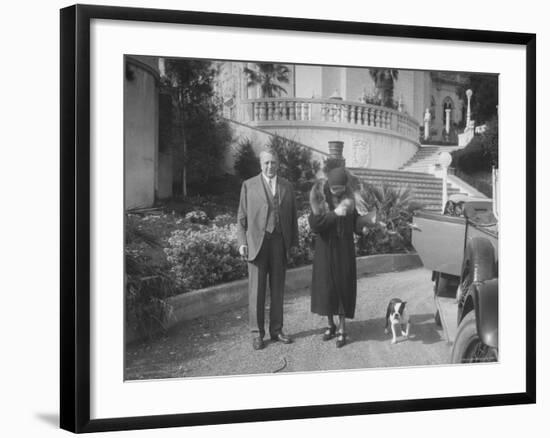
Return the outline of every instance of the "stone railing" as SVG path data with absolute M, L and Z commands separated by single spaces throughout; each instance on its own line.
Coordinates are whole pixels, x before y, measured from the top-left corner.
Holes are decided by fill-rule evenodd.
M 287 123 L 294 125 L 337 124 L 341 127 L 345 127 L 370 130 L 372 128 L 398 134 L 418 143 L 419 129 L 419 123 L 406 113 L 380 106 L 355 102 L 332 99 L 273 98 L 255 99 L 244 101 L 248 120 L 258 126 L 277 125 L 283 125 Z

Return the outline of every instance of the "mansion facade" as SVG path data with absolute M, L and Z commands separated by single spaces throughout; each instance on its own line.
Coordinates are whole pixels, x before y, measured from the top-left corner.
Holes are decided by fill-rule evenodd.
M 375 102 L 376 88 L 368 68 L 285 64 L 288 82 L 277 84 L 285 90 L 276 97 L 263 97 L 260 85 L 250 83 L 246 69 L 253 70 L 258 68 L 257 64 L 238 62 L 219 62 L 218 67 L 218 79 L 217 92 L 222 101 L 221 110 L 226 118 L 255 129 L 285 137 L 323 153 L 328 153 L 328 141 L 340 141 L 344 143 L 344 157 L 348 166 L 383 169 L 398 169 L 417 152 L 421 143 L 457 145 L 459 128 L 465 125 L 467 98 L 458 94 L 468 78 L 460 73 L 399 70 L 393 83 L 393 105 L 383 106 Z
M 314 160 L 321 161 L 332 153 L 328 145 L 343 145 L 343 156 L 347 167 L 380 172 L 410 171 L 434 173 L 430 162 L 425 169 L 407 164 L 428 151 L 422 144 L 445 146 L 456 145 L 465 134 L 474 135 L 466 96 L 459 96 L 470 78 L 464 73 L 393 70 L 393 99 L 381 105 L 377 88 L 368 68 L 284 64 L 285 79 L 275 84 L 275 97 L 266 97 L 259 83 L 252 83 L 250 73 L 259 68 L 258 64 L 239 62 L 213 62 L 217 72 L 215 92 L 220 111 L 232 129 L 232 142 L 220 163 L 220 173 L 233 173 L 236 154 L 243 141 L 250 141 L 257 153 L 277 135 L 312 149 Z M 168 138 L 172 129 L 170 116 L 171 98 L 163 90 L 164 59 L 158 57 L 126 55 L 124 75 L 124 116 L 125 208 L 130 209 L 148 208 L 159 200 L 173 197 L 174 189 L 181 181 L 175 158 L 176 148 Z

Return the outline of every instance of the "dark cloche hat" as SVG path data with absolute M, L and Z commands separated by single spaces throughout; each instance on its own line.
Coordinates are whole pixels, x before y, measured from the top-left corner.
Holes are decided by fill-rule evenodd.
M 343 186 L 347 184 L 347 175 L 346 171 L 344 167 L 340 167 L 330 170 L 327 176 L 329 187 L 336 186 L 334 185 L 339 185 Z

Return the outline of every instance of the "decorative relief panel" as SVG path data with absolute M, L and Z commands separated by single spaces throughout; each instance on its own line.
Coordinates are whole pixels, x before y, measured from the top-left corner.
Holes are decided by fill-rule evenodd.
M 352 167 L 360 167 L 365 168 L 369 167 L 370 159 L 370 145 L 368 141 L 362 138 L 354 138 L 352 144 L 353 158 L 353 162 Z

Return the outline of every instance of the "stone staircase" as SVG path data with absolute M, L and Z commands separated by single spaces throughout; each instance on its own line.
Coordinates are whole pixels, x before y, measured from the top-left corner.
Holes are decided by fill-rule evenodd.
M 361 168 L 350 168 L 350 171 L 357 176 L 364 182 L 379 187 L 385 185 L 397 189 L 401 189 L 406 188 L 411 190 L 413 199 L 423 205 L 425 210 L 434 211 L 441 211 L 442 207 L 442 180 L 431 174 L 418 172 Z M 448 195 L 460 193 L 460 190 L 447 184 Z
M 449 153 L 459 148 L 456 146 L 452 146 L 434 145 L 432 146 L 422 146 L 418 149 L 417 153 L 402 166 L 401 165 L 400 170 L 413 172 L 430 173 L 432 172 L 434 167 L 438 160 L 438 156 L 440 152 L 444 151 Z

